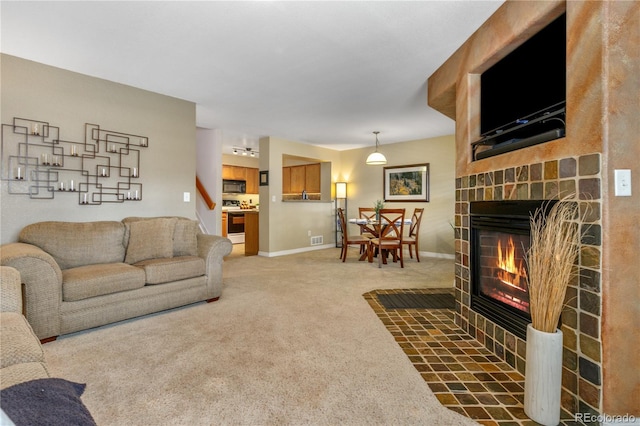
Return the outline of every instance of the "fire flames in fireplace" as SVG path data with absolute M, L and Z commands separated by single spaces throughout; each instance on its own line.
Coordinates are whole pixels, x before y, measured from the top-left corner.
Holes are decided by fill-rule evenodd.
M 529 313 L 529 304 L 528 289 L 526 283 L 527 276 L 524 259 L 525 246 L 528 242 L 528 236 L 524 236 L 505 232 L 481 230 L 480 261 L 480 292 L 489 298 L 517 309 L 527 314 Z
M 496 293 L 489 295 L 505 303 L 528 312 L 529 301 L 526 282 L 527 276 L 523 258 L 516 259 L 516 250 L 513 238 L 509 235 L 505 250 L 502 247 L 502 239 L 498 239 L 497 250 L 497 279 L 506 286 L 496 288 Z
M 516 267 L 516 254 L 515 245 L 512 238 L 510 236 L 504 253 L 502 249 L 502 241 L 498 239 L 498 252 L 497 267 L 499 268 L 498 277 L 502 282 L 508 285 L 511 285 L 521 290 L 526 291 L 526 271 L 523 265 L 523 260 L 520 259 Z

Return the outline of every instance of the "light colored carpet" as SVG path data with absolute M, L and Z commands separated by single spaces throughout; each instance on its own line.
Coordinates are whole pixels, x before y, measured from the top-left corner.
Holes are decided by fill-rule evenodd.
M 199 304 L 63 337 L 44 346 L 52 375 L 88 384 L 83 399 L 99 425 L 469 425 L 474 422 L 442 407 L 403 352 L 361 295 L 373 289 L 451 287 L 453 282 L 453 261 L 424 258 L 420 264 L 408 259 L 403 270 L 395 263 L 378 269 L 376 265 L 358 261 L 355 247 L 344 265 L 338 258 L 339 248 L 273 258 L 230 255 L 224 263 L 225 288 L 219 301 L 209 304 Z

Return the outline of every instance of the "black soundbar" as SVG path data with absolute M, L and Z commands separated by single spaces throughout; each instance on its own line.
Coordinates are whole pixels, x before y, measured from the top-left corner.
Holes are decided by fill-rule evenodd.
M 565 128 L 558 128 L 525 138 L 521 139 L 516 139 L 508 141 L 495 145 L 490 149 L 479 152 L 475 155 L 475 160 L 479 160 L 511 151 L 527 147 L 541 143 L 561 138 L 565 136 Z

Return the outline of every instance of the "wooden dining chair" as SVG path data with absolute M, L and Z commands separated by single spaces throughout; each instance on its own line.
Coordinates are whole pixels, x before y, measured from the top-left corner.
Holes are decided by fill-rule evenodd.
M 361 235 L 348 235 L 347 224 L 345 218 L 344 211 L 342 208 L 338 208 L 338 212 L 340 224 L 342 232 L 342 247 L 341 256 L 342 262 L 346 262 L 346 257 L 349 245 L 358 245 L 365 248 L 365 250 L 368 248 L 370 239 Z
M 376 216 L 375 209 L 373 208 L 359 207 L 359 219 L 371 220 L 375 220 Z M 376 236 L 372 233 L 366 231 L 366 227 L 360 225 L 360 233 L 361 235 L 370 239 Z M 362 248 L 361 246 L 361 253 L 363 253 Z
M 405 213 L 405 209 L 381 209 L 379 213 L 380 219 L 380 224 L 375 226 L 379 227 L 379 238 L 371 238 L 369 247 L 368 258 L 369 262 L 373 262 L 373 255 L 376 248 L 378 252 L 378 266 L 381 267 L 382 263 L 386 263 L 386 257 L 387 253 L 392 253 L 394 263 L 399 259 L 401 267 L 404 268 L 402 246 L 404 225 Z
M 424 209 L 425 208 L 415 208 L 413 214 L 408 236 L 403 238 L 403 245 L 407 245 L 409 250 L 410 257 L 413 258 L 412 249 L 415 246 L 416 258 L 417 262 L 420 262 L 419 255 L 419 235 L 420 225 Z

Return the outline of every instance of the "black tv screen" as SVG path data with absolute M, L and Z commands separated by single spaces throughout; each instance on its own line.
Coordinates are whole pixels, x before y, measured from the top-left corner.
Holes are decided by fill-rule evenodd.
M 480 133 L 484 136 L 494 133 L 497 129 L 519 124 L 518 121 L 566 101 L 566 14 L 563 14 L 481 75 Z

